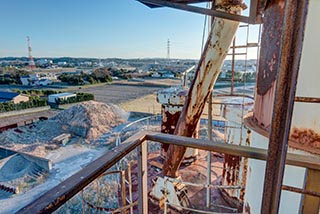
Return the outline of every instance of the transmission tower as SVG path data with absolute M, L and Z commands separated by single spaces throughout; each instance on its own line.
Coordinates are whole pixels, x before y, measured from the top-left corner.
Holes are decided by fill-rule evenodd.
M 167 58 L 169 61 L 170 57 L 170 41 L 168 38 L 167 43 Z
M 28 51 L 29 61 L 29 65 L 31 70 L 33 70 L 37 67 L 35 67 L 35 63 L 32 55 L 32 49 L 30 43 L 30 38 L 31 37 L 27 36 Z

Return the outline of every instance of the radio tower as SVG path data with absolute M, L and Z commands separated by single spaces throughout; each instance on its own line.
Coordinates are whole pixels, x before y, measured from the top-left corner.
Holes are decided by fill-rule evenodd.
M 37 67 L 35 67 L 35 63 L 32 55 L 32 49 L 30 43 L 30 38 L 31 37 L 27 36 L 28 49 L 29 61 L 29 65 L 31 70 L 33 70 Z
M 170 41 L 168 38 L 167 43 L 167 58 L 169 61 L 170 57 Z

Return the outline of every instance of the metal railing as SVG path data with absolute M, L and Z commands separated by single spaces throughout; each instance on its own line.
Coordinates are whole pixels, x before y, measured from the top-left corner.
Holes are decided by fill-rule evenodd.
M 166 134 L 142 131 L 131 137 L 117 147 L 110 150 L 104 155 L 91 163 L 78 172 L 41 196 L 17 212 L 18 213 L 50 213 L 56 210 L 93 181 L 100 176 L 133 150 L 137 149 L 138 177 L 138 193 L 139 197 L 138 202 L 138 210 L 140 214 L 148 214 L 147 173 L 147 142 L 152 141 L 168 144 L 172 144 L 205 150 L 250 158 L 265 161 L 267 158 L 267 150 L 243 146 L 226 144 L 217 140 L 211 141 L 205 140 L 201 140 Z M 288 153 L 287 157 L 286 164 L 306 168 L 310 171 L 319 173 L 320 169 L 320 159 L 318 158 L 295 154 Z M 291 191 L 314 196 L 319 197 L 319 193 L 316 192 L 306 191 L 302 189 L 290 189 Z M 317 177 L 309 177 L 309 179 L 320 179 Z M 286 186 L 285 190 L 289 190 Z

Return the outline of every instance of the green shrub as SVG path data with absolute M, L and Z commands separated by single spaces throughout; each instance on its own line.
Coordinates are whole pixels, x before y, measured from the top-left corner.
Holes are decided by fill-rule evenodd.
M 40 107 L 47 106 L 47 101 L 38 97 L 31 97 L 29 101 L 27 102 L 22 102 L 15 104 L 11 101 L 10 102 L 0 103 L 0 112 L 7 112 L 17 110 L 24 110 L 24 109 Z

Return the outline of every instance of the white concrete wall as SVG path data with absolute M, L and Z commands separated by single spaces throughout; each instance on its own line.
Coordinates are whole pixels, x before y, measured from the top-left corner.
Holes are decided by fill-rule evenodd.
M 296 96 L 315 97 L 320 98 L 320 17 L 319 13 L 320 9 L 320 0 L 311 0 L 310 3 L 306 26 L 306 32 L 304 40 L 301 63 L 300 64 L 300 71 L 298 79 L 298 83 L 297 87 Z M 314 129 L 316 132 L 320 133 L 320 108 L 319 104 L 301 103 L 295 103 L 293 121 L 294 126 Z
M 246 186 L 245 203 L 249 203 L 251 213 L 260 213 L 262 197 L 264 181 L 265 169 L 266 162 L 264 161 L 249 159 L 249 163 Z M 288 214 L 288 213 L 292 214 L 299 213 L 301 201 L 301 195 L 296 193 L 286 191 L 282 191 L 281 198 L 279 213 Z M 299 188 L 303 188 L 304 182 L 305 173 L 305 169 L 300 167 L 286 166 L 284 180 L 283 184 Z M 251 146 L 253 147 L 267 149 L 269 139 L 260 135 L 256 132 L 252 132 Z M 294 152 L 291 148 L 288 152 Z

